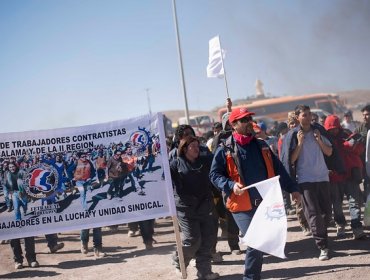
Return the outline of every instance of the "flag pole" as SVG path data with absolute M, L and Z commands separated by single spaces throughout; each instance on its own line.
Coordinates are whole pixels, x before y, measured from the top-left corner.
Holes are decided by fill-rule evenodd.
M 226 75 L 226 68 L 224 62 L 222 50 L 223 52 L 223 49 L 221 44 L 220 35 L 219 37 L 220 49 L 221 55 L 221 59 L 224 70 L 224 79 L 226 90 L 227 98 L 230 98 L 229 93 L 227 80 Z
M 178 28 L 177 19 L 176 5 L 175 0 L 172 1 L 173 5 L 173 15 L 176 33 L 177 43 L 178 52 L 180 68 L 181 78 L 182 87 L 185 106 L 185 116 L 187 124 L 189 124 L 189 115 L 187 98 L 186 91 L 184 75 L 183 66 L 181 49 L 180 42 L 180 37 Z

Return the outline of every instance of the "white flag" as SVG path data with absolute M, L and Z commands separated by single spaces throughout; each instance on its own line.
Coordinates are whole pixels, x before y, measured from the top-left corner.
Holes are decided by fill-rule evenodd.
M 266 253 L 282 258 L 286 258 L 284 251 L 287 235 L 287 221 L 283 199 L 282 193 L 279 181 L 279 176 L 277 176 L 252 185 L 251 187 L 256 187 L 263 199 L 263 200 L 256 211 L 247 232 L 244 237 L 240 239 L 241 244 L 245 245 Z
M 210 78 L 214 77 L 223 78 L 224 74 L 224 69 L 223 62 L 224 54 L 223 50 L 221 51 L 219 36 L 216 36 L 209 41 L 209 63 L 207 67 L 207 77 Z

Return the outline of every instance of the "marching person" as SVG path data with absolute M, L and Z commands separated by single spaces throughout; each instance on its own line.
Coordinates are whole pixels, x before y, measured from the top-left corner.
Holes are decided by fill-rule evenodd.
M 362 175 L 361 173 L 363 166 L 360 156 L 365 150 L 363 144 L 354 140 L 355 134 L 351 135 L 345 131 L 342 127 L 338 116 L 334 115 L 329 115 L 326 119 L 324 125 L 330 136 L 333 144 L 336 148 L 344 164 L 346 172 L 341 174 L 333 170 L 329 174 L 331 186 L 330 190 L 334 216 L 334 220 L 336 223 L 337 231 L 337 235 L 340 239 L 345 237 L 345 227 L 346 223 L 345 216 L 343 212 L 343 203 L 344 193 L 347 197 L 351 220 L 351 226 L 353 233 L 355 239 L 362 239 L 366 237 L 366 234 L 364 233 L 361 221 L 361 192 L 359 184 L 362 182 Z
M 358 128 L 356 128 L 354 132 L 362 135 L 362 140 L 364 144 L 365 144 L 368 139 L 368 132 L 370 129 L 370 104 L 369 104 L 364 107 L 361 110 L 363 118 L 363 121 Z M 364 188 L 364 192 L 363 194 L 365 202 L 367 198 L 367 197 L 370 193 L 370 175 L 368 172 L 365 177 L 364 175 L 364 180 L 363 184 Z M 363 155 L 362 159 L 365 167 L 365 155 Z
M 265 180 L 276 175 L 280 175 L 280 183 L 285 190 L 292 194 L 293 200 L 299 201 L 300 197 L 298 190 L 295 184 L 290 178 L 281 163 L 269 148 L 265 142 L 254 137 L 252 114 L 255 115 L 246 108 L 233 109 L 229 117 L 229 121 L 233 129 L 232 135 L 226 140 L 225 144 L 217 149 L 211 166 L 210 177 L 212 183 L 226 194 L 227 198 L 226 206 L 232 214 L 240 230 L 242 236 L 245 235 L 253 217 L 262 199 L 256 188 L 245 189 L 246 186 Z M 263 259 L 263 252 L 252 248 L 248 247 L 246 252 L 244 273 L 243 280 L 256 279 L 261 279 L 261 274 Z
M 211 268 L 212 250 L 217 238 L 217 233 L 213 211 L 214 206 L 210 180 L 208 179 L 209 170 L 212 159 L 212 154 L 203 156 L 200 156 L 200 144 L 198 139 L 194 136 L 188 136 L 181 139 L 177 151 L 177 157 L 170 162 L 170 168 L 172 180 L 174 187 L 175 202 L 179 224 L 181 230 L 182 248 L 184 256 L 185 267 L 187 267 L 191 259 L 195 258 L 198 278 L 207 280 L 216 279 L 219 277 L 218 273 L 214 273 Z M 180 272 L 179 258 L 176 251 L 173 257 L 173 261 L 177 271 Z
M 311 124 L 312 116 L 309 105 L 298 105 L 295 109 L 295 114 L 299 123 L 299 125 L 288 132 L 284 139 L 281 158 L 286 169 L 290 174 L 292 178 L 298 180 L 298 185 L 302 194 L 303 209 L 317 247 L 320 249 L 319 261 L 329 260 L 328 233 L 327 228 L 331 218 L 332 210 L 330 197 L 329 170 L 335 170 L 339 172 L 343 172 L 343 166 L 339 167 L 341 163 L 339 158 L 330 157 L 334 151 L 331 142 L 323 135 L 326 131 L 320 124 Z M 333 161 L 330 167 L 327 165 L 331 159 Z

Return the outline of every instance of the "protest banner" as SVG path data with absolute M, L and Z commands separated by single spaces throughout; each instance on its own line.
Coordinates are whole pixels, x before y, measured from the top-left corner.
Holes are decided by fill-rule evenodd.
M 0 196 L 0 240 L 10 239 L 98 227 L 176 215 L 169 169 L 162 115 L 158 113 L 127 120 L 69 128 L 0 134 L 0 147 L 1 183 L 3 190 Z

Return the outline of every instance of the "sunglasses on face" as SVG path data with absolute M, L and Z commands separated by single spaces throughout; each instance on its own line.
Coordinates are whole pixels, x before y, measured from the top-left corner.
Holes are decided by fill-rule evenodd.
M 238 120 L 239 122 L 243 123 L 247 123 L 251 121 L 252 121 L 252 117 L 248 116 L 244 117 Z

